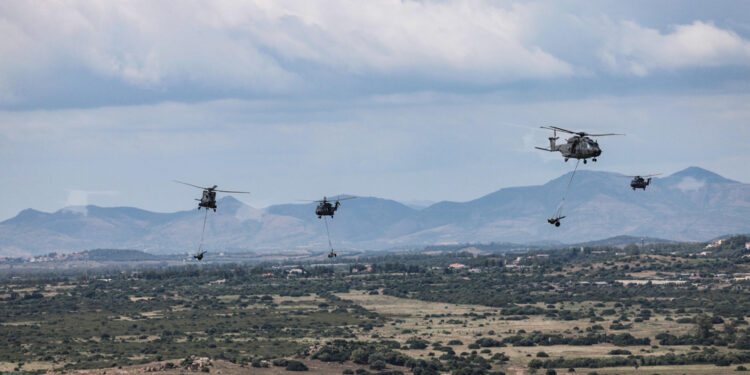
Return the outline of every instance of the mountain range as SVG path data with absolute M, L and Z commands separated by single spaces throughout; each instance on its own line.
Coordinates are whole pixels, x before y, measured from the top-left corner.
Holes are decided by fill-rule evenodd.
M 631 191 L 628 178 L 617 173 L 579 170 L 575 175 L 561 213 L 566 216 L 559 228 L 549 225 L 545 219 L 553 215 L 570 180 L 570 172 L 543 185 L 505 188 L 468 202 L 441 202 L 419 209 L 392 200 L 368 197 L 345 201 L 329 225 L 334 247 L 343 249 L 374 250 L 442 244 L 492 242 L 537 243 L 547 241 L 578 243 L 621 235 L 643 236 L 683 241 L 703 241 L 730 233 L 750 233 L 750 185 L 728 179 L 704 169 L 691 167 L 666 177 L 654 179 L 646 191 Z M 158 213 L 131 207 L 66 207 L 51 214 L 27 208 L 14 217 L 0 223 L 0 256 L 25 256 L 99 248 L 139 249 L 154 253 L 170 253 L 194 251 L 198 246 L 204 213 L 195 209 L 170 213 Z M 210 251 L 244 251 L 267 252 L 286 250 L 324 251 L 327 245 L 324 221 L 314 215 L 315 204 L 282 204 L 260 209 L 246 205 L 230 196 L 218 200 L 218 212 L 208 212 L 204 248 Z

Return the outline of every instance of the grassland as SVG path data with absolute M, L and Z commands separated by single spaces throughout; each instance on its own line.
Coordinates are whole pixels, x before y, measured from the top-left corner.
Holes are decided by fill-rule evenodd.
M 732 276 L 749 270 L 746 256 L 731 249 L 712 258 L 695 258 L 690 248 L 654 250 L 650 255 L 630 248 L 577 251 L 481 256 L 458 254 L 365 260 L 336 268 L 299 265 L 302 272 L 288 272 L 292 267 L 221 265 L 201 268 L 184 267 L 60 277 L 6 277 L 0 284 L 0 372 L 132 373 L 153 372 L 172 374 L 199 371 L 227 374 L 253 373 L 268 374 L 288 373 L 280 359 L 301 361 L 311 373 L 340 374 L 344 371 L 378 373 L 392 371 L 418 375 L 445 373 L 461 375 L 545 373 L 610 374 L 729 374 L 750 362 L 750 330 L 745 319 L 750 314 L 749 283 Z M 208 364 L 197 367 L 188 364 L 196 357 L 207 358 Z M 447 266 L 459 262 L 466 264 L 458 269 Z

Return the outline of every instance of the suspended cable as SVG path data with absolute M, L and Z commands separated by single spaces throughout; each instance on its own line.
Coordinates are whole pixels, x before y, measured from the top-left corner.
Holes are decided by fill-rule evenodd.
M 326 226 L 326 230 L 328 241 L 329 247 L 332 255 L 334 252 L 334 250 L 332 246 L 331 240 L 328 223 L 327 220 L 327 216 L 324 216 L 325 226 Z
M 568 185 L 567 185 L 560 203 L 555 211 L 552 219 L 548 220 L 551 223 L 555 223 L 556 220 L 559 224 L 559 219 L 563 217 L 562 215 L 562 210 L 567 196 L 575 175 L 578 167 L 580 163 L 580 159 L 578 159 L 575 166 L 574 170 L 571 174 Z
M 198 252 L 200 253 L 201 251 L 204 240 L 204 236 L 207 218 L 208 213 L 208 209 L 206 209 L 205 211 L 203 226 Z

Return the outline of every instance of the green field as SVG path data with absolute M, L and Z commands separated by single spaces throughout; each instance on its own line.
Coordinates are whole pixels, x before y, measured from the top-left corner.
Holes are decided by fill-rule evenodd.
M 494 254 L 476 256 L 462 252 L 360 259 L 335 267 L 299 264 L 281 268 L 272 265 L 214 265 L 121 271 L 87 272 L 72 276 L 3 274 L 0 289 L 0 372 L 132 373 L 149 372 L 180 373 L 195 371 L 271 374 L 287 372 L 287 367 L 306 367 L 308 372 L 330 374 L 351 373 L 476 374 L 570 373 L 585 374 L 703 374 L 738 373 L 739 366 L 750 367 L 750 344 L 748 282 L 740 276 L 750 270 L 744 251 L 729 247 L 715 251 L 713 257 L 695 257 L 700 245 L 666 245 L 646 251 L 636 248 L 595 248 L 506 255 Z M 189 363 L 197 358 L 206 358 L 198 367 Z M 448 267 L 461 262 L 465 267 Z

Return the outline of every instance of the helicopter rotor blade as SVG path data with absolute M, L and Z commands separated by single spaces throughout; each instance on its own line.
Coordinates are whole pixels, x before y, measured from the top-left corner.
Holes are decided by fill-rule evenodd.
M 541 126 L 541 128 L 557 131 L 563 132 L 571 134 L 579 134 L 579 133 L 565 129 L 554 126 Z
M 214 189 L 213 191 L 228 193 L 238 193 L 249 194 L 250 192 L 237 191 L 233 191 L 223 190 Z
M 639 177 L 643 178 L 647 178 L 657 176 L 662 174 L 660 173 L 656 173 L 658 174 L 642 175 L 624 175 L 620 177 L 634 178 Z
M 190 186 L 205 190 L 208 190 L 209 188 L 199 186 L 184 182 L 176 180 L 172 180 L 175 182 Z
M 582 134 L 585 136 L 623 136 L 626 134 L 613 133 L 597 134 L 593 134 L 582 132 L 578 134 Z
M 334 200 L 332 201 L 340 201 L 354 199 L 358 197 L 345 197 L 343 198 L 337 198 Z

